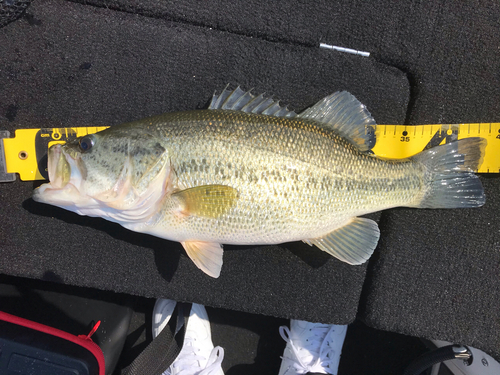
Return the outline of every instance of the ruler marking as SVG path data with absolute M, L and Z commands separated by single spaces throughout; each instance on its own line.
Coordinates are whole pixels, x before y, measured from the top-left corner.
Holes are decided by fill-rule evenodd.
M 439 124 L 417 125 L 378 125 L 383 127 L 379 134 L 383 134 L 377 142 L 374 148 L 375 155 L 398 159 L 408 157 L 417 152 L 422 150 L 429 140 L 435 136 L 440 139 L 448 135 L 446 129 L 466 137 L 475 137 L 480 134 L 491 139 L 497 137 L 497 130 L 500 135 L 500 123 L 477 123 L 475 124 Z M 8 160 L 10 173 L 19 173 L 23 181 L 43 179 L 37 168 L 41 168 L 35 159 L 34 165 L 28 165 L 23 161 L 19 163 L 18 150 L 24 150 L 31 141 L 34 147 L 37 132 L 40 131 L 53 139 L 45 139 L 51 141 L 49 145 L 55 143 L 63 143 L 63 135 L 66 134 L 67 141 L 75 136 L 81 136 L 103 130 L 106 126 L 71 127 L 32 129 L 17 129 L 16 134 L 17 141 L 13 142 L 13 138 L 3 139 L 12 145 L 9 150 L 9 154 L 4 156 Z M 491 143 L 486 152 L 487 157 L 484 162 L 482 167 L 477 169 L 483 173 L 500 173 L 500 148 L 496 147 Z M 394 126 L 393 137 L 387 137 L 391 126 Z M 405 135 L 403 142 L 398 135 L 404 131 Z M 418 137 L 417 126 L 421 127 L 421 138 Z M 407 131 L 408 127 L 414 127 L 413 135 Z M 35 154 L 34 149 L 29 153 Z M 467 133 L 464 129 L 467 125 Z M 481 134 L 481 127 L 484 127 Z

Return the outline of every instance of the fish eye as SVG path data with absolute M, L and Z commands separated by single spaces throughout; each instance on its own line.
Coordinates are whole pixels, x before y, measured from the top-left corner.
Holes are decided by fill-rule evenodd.
M 93 136 L 92 135 L 89 135 L 82 137 L 79 142 L 79 145 L 82 152 L 85 152 L 90 150 L 94 145 L 95 144 L 95 140 Z

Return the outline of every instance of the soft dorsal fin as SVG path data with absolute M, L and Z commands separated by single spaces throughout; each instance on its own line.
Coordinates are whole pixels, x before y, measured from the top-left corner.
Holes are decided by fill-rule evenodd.
M 345 91 L 341 91 L 330 95 L 321 100 L 313 106 L 300 113 L 297 117 L 314 120 L 321 123 L 341 136 L 348 139 L 352 143 L 361 151 L 368 151 L 374 146 L 376 141 L 375 134 L 376 123 L 369 112 L 364 105 L 360 102 L 351 94 Z
M 214 94 L 212 100 L 208 109 L 213 109 L 236 110 L 248 113 L 268 115 L 279 117 L 292 117 L 297 116 L 295 112 L 289 110 L 285 107 L 280 106 L 278 101 L 276 101 L 271 98 L 265 98 L 264 94 L 256 95 L 252 95 L 251 90 L 244 92 L 239 86 L 234 90 L 230 90 L 227 85 L 220 95 Z

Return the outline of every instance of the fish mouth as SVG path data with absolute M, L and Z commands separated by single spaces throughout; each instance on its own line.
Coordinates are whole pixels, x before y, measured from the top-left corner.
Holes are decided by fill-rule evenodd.
M 143 223 L 151 219 L 161 206 L 166 189 L 170 168 L 168 163 L 162 163 L 161 169 L 156 176 L 143 190 L 139 191 L 132 185 L 132 162 L 130 158 L 126 160 L 116 182 L 111 185 L 109 189 L 99 192 L 89 184 L 87 166 L 80 153 L 67 145 L 56 144 L 49 149 L 48 158 L 48 168 L 49 182 L 42 185 L 34 190 L 32 197 L 35 201 L 52 205 L 83 215 L 94 217 L 104 217 L 108 220 L 125 224 Z
M 48 170 L 49 180 L 52 187 L 57 189 L 64 188 L 70 179 L 71 173 L 71 169 L 70 165 L 66 159 L 65 155 L 62 151 L 62 147 L 60 144 L 56 144 L 49 149 L 48 156 Z
M 73 204 L 79 199 L 83 198 L 80 189 L 83 181 L 80 160 L 78 156 L 67 152 L 62 144 L 57 144 L 50 147 L 48 154 L 48 167 L 49 183 L 44 184 L 33 191 L 33 199 L 38 202 L 47 203 L 59 206 L 65 206 Z

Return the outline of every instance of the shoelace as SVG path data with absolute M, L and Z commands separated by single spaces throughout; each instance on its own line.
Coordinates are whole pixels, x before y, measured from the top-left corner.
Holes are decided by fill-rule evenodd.
M 311 335 L 306 339 L 307 347 L 297 347 L 290 337 L 290 331 L 288 327 L 284 326 L 280 327 L 279 331 L 281 336 L 290 346 L 295 357 L 295 358 L 286 357 L 294 363 L 294 368 L 298 374 L 305 374 L 309 372 L 326 373 L 334 374 L 329 369 L 331 361 L 329 354 L 332 350 L 328 344 L 330 334 L 334 332 L 334 326 L 330 325 L 323 325 L 310 330 Z
M 222 372 L 221 365 L 224 355 L 224 351 L 222 347 L 218 346 L 212 350 L 208 359 L 199 353 L 201 351 L 194 345 L 193 340 L 184 341 L 184 345 L 181 352 L 172 365 L 178 375 L 215 375 Z M 204 362 L 207 361 L 206 365 L 202 368 L 199 364 Z
M 224 351 L 222 347 L 218 346 L 212 350 L 208 360 L 207 365 L 204 370 L 199 373 L 198 375 L 214 375 L 221 374 L 222 370 L 221 366 L 223 359 L 224 355 Z

